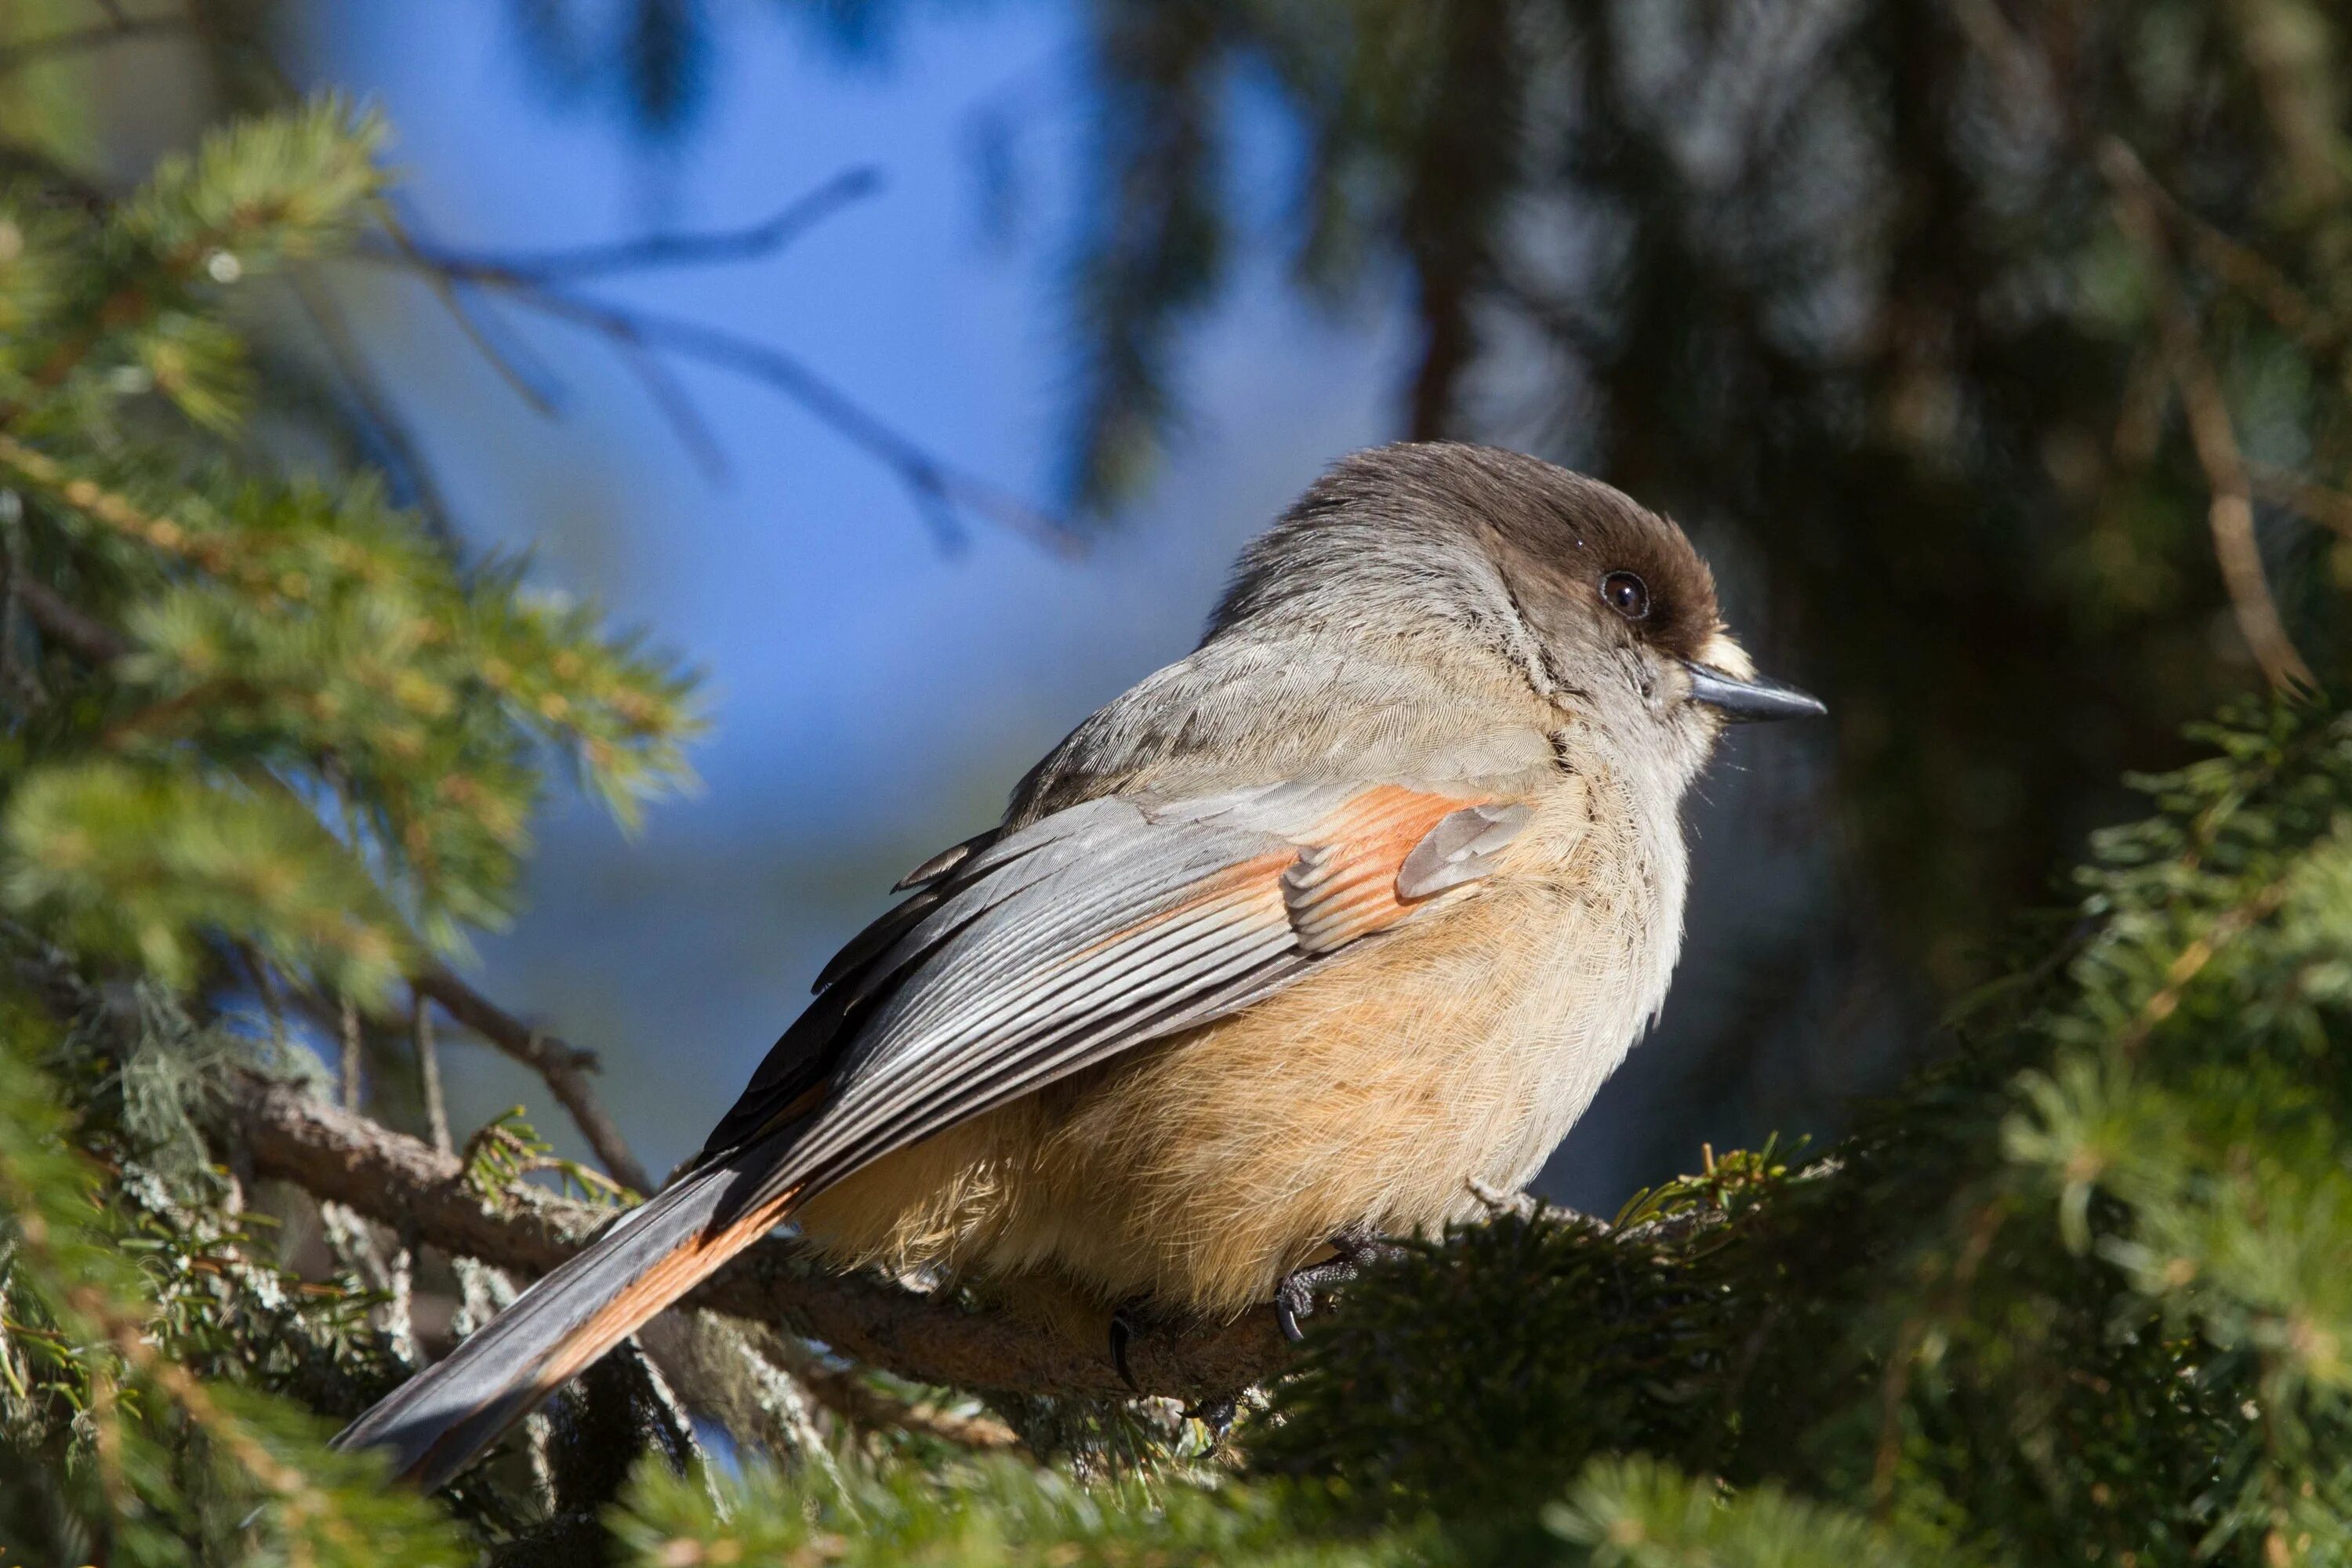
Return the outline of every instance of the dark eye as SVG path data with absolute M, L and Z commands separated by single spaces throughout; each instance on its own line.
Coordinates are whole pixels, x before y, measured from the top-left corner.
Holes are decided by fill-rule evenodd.
M 1642 578 L 1629 572 L 1619 571 L 1610 573 L 1601 580 L 1601 592 L 1602 598 L 1612 609 L 1630 621 L 1638 621 L 1646 617 L 1651 608 L 1649 591 Z

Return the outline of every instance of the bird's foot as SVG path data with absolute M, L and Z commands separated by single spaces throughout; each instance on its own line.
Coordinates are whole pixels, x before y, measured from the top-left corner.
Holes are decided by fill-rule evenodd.
M 1129 1356 L 1129 1346 L 1139 1327 L 1139 1312 L 1145 1298 L 1139 1296 L 1122 1302 L 1112 1311 L 1108 1327 L 1108 1345 L 1111 1362 L 1120 1378 L 1131 1391 L 1139 1395 L 1143 1393 L 1131 1370 Z
M 1201 1421 L 1208 1427 L 1212 1444 L 1222 1442 L 1236 1419 L 1239 1406 L 1237 1398 L 1228 1397 L 1206 1401 L 1188 1408 L 1184 1413 L 1187 1418 Z
M 1312 1313 L 1317 1295 L 1354 1279 L 1363 1265 L 1396 1250 L 1394 1245 L 1363 1234 L 1343 1233 L 1328 1239 L 1336 1257 L 1297 1269 L 1283 1279 L 1276 1287 L 1274 1301 L 1277 1322 L 1286 1341 L 1296 1345 L 1305 1337 L 1298 1320 Z

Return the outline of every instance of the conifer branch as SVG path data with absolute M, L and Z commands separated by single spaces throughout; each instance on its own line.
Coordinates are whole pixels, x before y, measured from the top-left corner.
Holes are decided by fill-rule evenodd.
M 596 1068 L 596 1057 L 529 1026 L 440 965 L 413 978 L 416 987 L 457 1020 L 541 1075 L 614 1179 L 640 1193 L 651 1193 L 657 1185 L 634 1153 L 618 1125 L 602 1106 L 585 1077 Z M 123 496 L 72 473 L 55 458 L 0 432 L 0 466 L 95 521 L 142 543 L 195 561 L 212 572 L 230 569 L 232 551 L 218 538 L 197 534 L 169 518 L 151 515 Z M 28 615 L 39 625 L 95 658 L 101 651 L 111 658 L 130 650 L 129 642 L 32 584 L 20 582 L 18 590 Z
M 785 1323 L 846 1357 L 927 1384 L 1039 1394 L 1129 1398 L 1139 1393 L 1197 1400 L 1226 1397 L 1281 1370 L 1289 1356 L 1270 1309 L 1256 1309 L 1230 1323 L 1202 1327 L 1142 1327 L 1127 1350 L 1135 1387 L 1123 1384 L 1107 1354 L 1014 1319 L 969 1310 L 952 1300 L 818 1269 L 787 1240 L 761 1241 L 690 1295 L 688 1304 L 762 1322 Z M 228 1107 L 259 1175 L 275 1176 L 386 1223 L 408 1226 L 418 1242 L 501 1268 L 541 1273 L 577 1252 L 614 1216 L 614 1209 L 565 1199 L 525 1184 L 486 1200 L 466 1183 L 460 1160 L 320 1100 L 296 1085 L 240 1070 L 228 1085 Z

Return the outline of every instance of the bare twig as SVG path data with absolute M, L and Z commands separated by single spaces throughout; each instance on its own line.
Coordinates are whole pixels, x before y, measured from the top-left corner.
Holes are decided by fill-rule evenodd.
M 599 1064 L 594 1052 L 571 1047 L 557 1037 L 533 1028 L 493 1003 L 445 967 L 436 966 L 413 978 L 416 994 L 440 1005 L 452 1019 L 479 1035 L 501 1051 L 534 1069 L 562 1103 L 608 1173 L 620 1183 L 640 1194 L 651 1194 L 658 1186 L 635 1155 L 618 1126 L 601 1105 L 586 1078 Z
M 726 456 L 688 393 L 660 356 L 638 342 L 617 345 L 628 365 L 706 478 L 714 482 L 723 481 L 730 472 Z
M 2206 353 L 2195 316 L 2175 273 L 2161 219 L 2148 191 L 2154 181 L 2126 146 L 2112 138 L 2100 148 L 2100 165 L 2116 193 L 2119 215 L 2125 230 L 2147 256 L 2158 281 L 2158 327 L 2174 382 L 2180 393 L 2194 448 L 2212 492 L 2208 516 L 2216 555 L 2242 636 L 2273 688 L 2290 690 L 2316 684 L 2287 634 L 2268 585 L 2253 523 L 2252 484 L 2218 374 Z
M 412 1037 L 418 1066 L 421 1093 L 425 1105 L 432 1144 L 438 1152 L 448 1153 L 453 1149 L 432 1018 L 430 1000 L 420 993 L 413 994 Z
M 13 584 L 16 602 L 41 633 L 94 664 L 109 664 L 133 652 L 136 645 L 118 631 L 79 610 L 47 584 L 19 572 Z
M 2249 464 L 2249 470 L 2254 492 L 2264 500 L 2287 508 L 2339 533 L 2352 537 L 2352 492 L 2318 483 L 2295 474 Z
M 530 408 L 545 416 L 556 413 L 556 398 L 546 384 L 552 378 L 541 366 L 527 370 L 519 363 L 512 346 L 495 341 L 473 310 L 467 297 L 453 279 L 434 268 L 414 233 L 414 226 L 394 199 L 381 200 L 378 214 L 395 258 L 426 281 L 451 318 L 489 365 Z
M 356 1005 L 347 999 L 341 1003 L 340 1019 L 338 1076 L 340 1102 L 344 1110 L 357 1112 L 362 1110 L 362 1062 L 363 1041 L 359 1013 Z
M 2331 68 L 2315 27 L 2306 27 L 2291 8 L 2251 0 L 2238 0 L 2221 8 L 2237 33 L 2240 48 L 2254 78 L 2259 97 L 2300 201 L 2314 205 L 2335 196 L 2345 179 L 2336 161 L 2336 127 L 2332 110 Z
M 296 268 L 286 275 L 347 392 L 354 422 L 377 458 L 404 484 L 410 500 L 443 545 L 453 546 L 457 538 L 446 505 L 430 465 L 417 448 L 414 437 L 374 374 L 331 289 L 307 268 Z
M 410 239 L 394 252 L 361 251 L 362 257 L 426 272 L 442 286 L 470 285 L 488 289 L 543 315 L 587 329 L 617 346 L 642 377 L 645 353 L 671 354 L 722 368 L 772 387 L 881 463 L 896 476 L 929 524 L 952 543 L 954 512 L 969 512 L 1064 555 L 1076 552 L 1080 538 L 1066 522 L 990 482 L 942 460 L 858 403 L 796 355 L 694 321 L 615 306 L 549 287 L 541 276 L 501 258 L 425 248 Z M 676 390 L 657 386 L 652 395 L 674 421 L 677 418 Z
M 2328 352 L 2340 340 L 2341 331 L 2282 268 L 2253 247 L 2225 232 L 2182 202 L 2157 180 L 2129 146 L 2112 139 L 2100 148 L 2101 167 L 2108 178 L 2146 204 L 2149 213 L 2180 235 L 2197 258 L 2221 281 L 2251 299 L 2277 326 L 2313 352 Z
M 817 1268 L 791 1243 L 772 1237 L 758 1244 L 688 1296 L 687 1304 L 765 1322 L 782 1321 L 845 1356 L 930 1384 L 1122 1398 L 1141 1393 L 1195 1400 L 1227 1396 L 1282 1369 L 1289 1356 L 1270 1309 L 1255 1309 L 1231 1323 L 1139 1329 L 1128 1350 L 1136 1387 L 1123 1384 L 1106 1353 L 1014 1319 L 968 1311 L 952 1300 Z M 612 1209 L 566 1200 L 526 1185 L 487 1202 L 467 1186 L 457 1160 L 325 1103 L 296 1086 L 242 1072 L 232 1081 L 230 1107 L 260 1174 L 287 1178 L 317 1195 L 391 1223 L 413 1223 L 417 1239 L 454 1254 L 529 1272 L 541 1272 L 571 1256 L 612 1218 Z
M 623 241 L 534 253 L 509 253 L 499 259 L 504 269 L 541 282 L 562 279 L 573 279 L 675 266 L 707 265 L 762 258 L 787 247 L 824 219 L 880 189 L 881 173 L 869 165 L 847 169 L 792 201 L 766 220 L 740 228 L 700 234 L 650 235 Z
M 1007 1448 L 1020 1441 L 1011 1427 L 990 1415 L 961 1414 L 899 1398 L 859 1376 L 855 1370 L 832 1364 L 804 1342 L 761 1326 L 746 1331 L 746 1352 L 769 1362 L 842 1418 L 868 1429 L 888 1428 L 938 1437 L 971 1448 Z
M 2273 687 L 2282 689 L 2309 689 L 2316 684 L 2311 671 L 2292 643 L 2271 595 L 2255 533 L 2250 481 L 2220 384 L 2185 311 L 2168 311 L 2164 334 L 2175 356 L 2178 380 L 2195 448 L 2213 492 L 2208 516 L 2217 557 L 2240 631 Z
M 2011 100 L 2029 103 L 2044 111 L 2058 107 L 2058 97 L 2050 79 L 2046 62 L 2004 16 L 1994 0 L 1948 0 L 1947 8 L 1973 48 L 1994 68 Z

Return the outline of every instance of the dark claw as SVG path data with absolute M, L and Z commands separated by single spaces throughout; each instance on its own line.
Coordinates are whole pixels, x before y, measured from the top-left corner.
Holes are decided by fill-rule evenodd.
M 1113 1310 L 1108 1328 L 1110 1359 L 1120 1378 L 1131 1391 L 1140 1395 L 1143 1392 L 1133 1374 L 1129 1359 L 1129 1348 L 1135 1331 L 1134 1323 L 1129 1315 L 1129 1303 L 1124 1303 Z
M 1222 1441 L 1232 1427 L 1238 1412 L 1238 1401 L 1234 1398 L 1226 1398 L 1204 1402 L 1185 1411 L 1186 1418 L 1200 1420 L 1209 1428 L 1213 1441 Z
M 1339 1256 L 1293 1271 L 1277 1285 L 1274 1300 L 1278 1325 L 1286 1341 L 1295 1345 L 1304 1338 L 1298 1319 L 1313 1312 L 1316 1294 L 1353 1279 L 1361 1264 L 1377 1258 L 1389 1249 L 1387 1244 L 1364 1237 L 1343 1235 L 1331 1237 L 1328 1243 Z
M 1296 1271 L 1277 1284 L 1274 1303 L 1279 1329 L 1287 1342 L 1295 1345 L 1302 1342 L 1304 1337 L 1298 1320 L 1302 1308 L 1310 1313 L 1312 1310 L 1312 1287 L 1303 1287 Z

